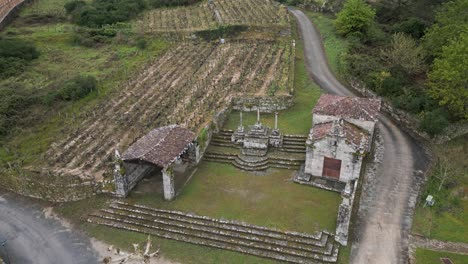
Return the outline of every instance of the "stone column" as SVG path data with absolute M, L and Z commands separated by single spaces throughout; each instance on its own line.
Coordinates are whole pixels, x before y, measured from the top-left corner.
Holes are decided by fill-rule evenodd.
M 163 183 L 164 199 L 169 201 L 174 199 L 175 195 L 174 177 L 173 170 L 172 166 L 171 165 L 168 167 L 163 169 L 162 171 Z
M 240 127 L 243 127 L 243 115 L 241 110 L 240 113 Z

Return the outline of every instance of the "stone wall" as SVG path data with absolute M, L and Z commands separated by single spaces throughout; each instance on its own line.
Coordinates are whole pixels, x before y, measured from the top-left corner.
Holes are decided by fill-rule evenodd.
M 21 9 L 21 7 L 28 3 L 32 1 L 33 0 L 6 0 L 5 3 L 0 4 L 0 31 L 4 29 L 17 15 Z M 13 4 L 15 6 L 12 8 Z
M 257 109 L 264 113 L 272 113 L 277 111 L 284 110 L 290 108 L 294 104 L 294 100 L 293 96 L 289 95 L 282 95 L 284 96 L 264 97 L 242 97 L 233 99 L 233 109 L 236 110 L 248 112 L 257 111 Z
M 88 176 L 67 174 L 55 171 L 35 171 L 17 168 L 12 170 L 5 170 L 0 172 L 2 176 L 2 187 L 13 192 L 26 196 L 54 202 L 63 202 L 80 200 L 91 197 L 99 193 L 105 192 L 103 186 L 107 184 L 107 182 L 98 182 L 92 177 Z

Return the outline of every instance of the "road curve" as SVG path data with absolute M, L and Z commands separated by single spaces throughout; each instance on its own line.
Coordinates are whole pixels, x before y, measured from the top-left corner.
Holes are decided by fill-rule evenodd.
M 381 115 L 378 130 L 383 140 L 384 152 L 382 161 L 377 170 L 373 179 L 364 179 L 363 187 L 357 219 L 354 219 L 355 223 L 351 253 L 351 263 L 362 264 L 383 264 L 406 263 L 408 246 L 408 234 L 411 228 L 412 216 L 422 176 L 420 172 L 427 166 L 427 160 L 423 151 L 410 136 L 400 129 L 396 123 L 385 115 Z M 345 96 L 352 96 L 356 94 L 338 81 L 330 70 L 322 44 L 320 35 L 306 15 L 298 10 L 289 10 L 296 18 L 304 44 L 304 52 L 307 69 L 310 75 L 321 88 L 330 93 Z
M 72 232 L 56 220 L 45 217 L 41 207 L 30 200 L 13 194 L 0 192 L 0 256 L 14 264 L 89 264 L 98 263 L 98 254 L 91 249 L 90 240 L 81 235 Z M 1 246 L 2 241 L 6 241 L 5 246 Z

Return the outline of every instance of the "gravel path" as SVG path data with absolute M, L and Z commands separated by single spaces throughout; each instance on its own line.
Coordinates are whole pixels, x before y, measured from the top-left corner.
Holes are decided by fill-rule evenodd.
M 366 264 L 406 263 L 408 258 L 408 236 L 411 226 L 414 208 L 422 177 L 422 170 L 427 167 L 427 160 L 421 148 L 415 144 L 415 140 L 410 137 L 392 120 L 381 114 L 380 122 L 378 126 L 379 132 L 382 137 L 384 150 L 383 158 L 372 177 L 364 179 L 363 187 L 357 219 L 354 219 L 355 232 L 352 236 L 351 263 Z M 351 96 L 356 95 L 337 80 L 329 68 L 327 60 L 322 44 L 320 35 L 305 14 L 298 10 L 291 10 L 292 14 L 296 17 L 304 43 L 306 63 L 309 74 L 321 88 L 330 93 L 345 96 Z
M 0 248 L 0 256 L 14 264 L 18 263 L 25 264 L 89 264 L 98 263 L 98 254 L 92 248 L 90 241 L 84 236 L 71 231 L 71 229 L 51 216 L 51 208 L 43 210 L 40 205 L 36 204 L 29 199 L 8 193 L 0 193 L 0 242 L 6 241 L 5 247 Z

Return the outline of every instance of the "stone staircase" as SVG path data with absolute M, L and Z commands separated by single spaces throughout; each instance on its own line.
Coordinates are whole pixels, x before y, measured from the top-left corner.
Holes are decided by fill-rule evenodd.
M 231 141 L 231 137 L 233 133 L 233 131 L 231 130 L 220 130 L 220 132 L 216 134 L 213 134 L 212 139 L 210 144 L 214 146 L 226 147 L 239 148 L 240 148 L 240 146 L 232 143 Z
M 306 149 L 305 142 L 306 144 L 307 136 L 301 135 L 284 135 L 283 138 L 283 145 L 279 150 L 284 152 L 301 153 L 305 153 Z
M 293 263 L 336 263 L 340 246 L 334 240 L 333 235 L 326 232 L 321 232 L 314 235 L 302 233 L 282 231 L 274 229 L 251 225 L 241 222 L 216 219 L 175 211 L 162 210 L 138 205 L 133 205 L 121 202 L 116 202 L 107 209 L 103 209 L 89 216 L 88 222 L 119 229 L 142 233 L 170 239 L 239 252 L 266 258 Z
M 239 155 L 223 153 L 215 152 L 206 152 L 203 158 L 207 161 L 226 163 L 229 163 L 240 169 L 248 171 L 261 171 L 265 170 L 269 168 L 281 168 L 285 169 L 296 170 L 300 168 L 301 164 L 305 161 L 304 158 L 285 158 L 262 156 L 264 157 L 255 156 Z

